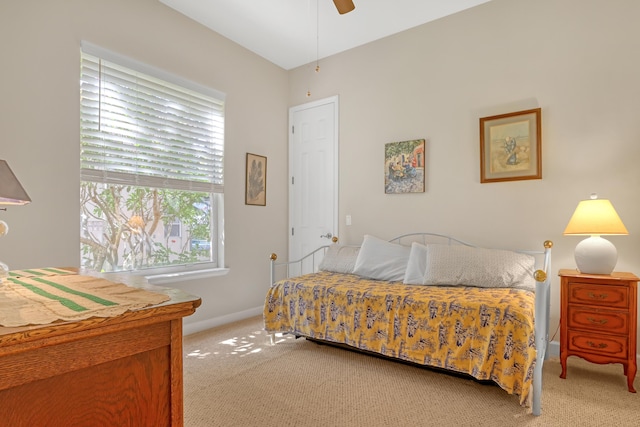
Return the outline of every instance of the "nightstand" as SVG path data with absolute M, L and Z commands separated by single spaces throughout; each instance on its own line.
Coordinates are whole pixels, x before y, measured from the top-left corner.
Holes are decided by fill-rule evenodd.
M 575 270 L 562 269 L 559 273 L 561 280 L 560 345 L 560 357 L 562 369 L 561 378 L 566 378 L 566 357 L 574 355 L 598 364 L 619 363 L 623 365 L 629 392 L 637 392 L 632 385 L 637 371 L 636 352 L 637 322 L 637 285 L 639 278 L 632 273 L 614 272 L 610 275 L 581 274 Z

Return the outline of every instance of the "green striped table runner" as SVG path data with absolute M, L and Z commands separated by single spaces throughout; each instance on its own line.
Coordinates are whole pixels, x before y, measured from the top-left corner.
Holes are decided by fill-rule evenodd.
M 107 317 L 116 316 L 128 310 L 137 309 L 161 303 L 171 299 L 167 295 L 128 286 L 124 284 L 111 282 L 105 279 L 79 275 L 66 270 L 44 268 L 38 269 L 11 271 L 8 278 L 0 282 L 0 326 L 13 327 L 30 325 L 47 324 L 57 321 L 65 321 L 80 320 L 92 317 Z

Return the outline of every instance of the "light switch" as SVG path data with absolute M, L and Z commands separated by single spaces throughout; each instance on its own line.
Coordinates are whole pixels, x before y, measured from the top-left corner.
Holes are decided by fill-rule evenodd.
M 352 224 L 352 220 L 351 215 L 346 215 L 346 225 L 349 226 Z

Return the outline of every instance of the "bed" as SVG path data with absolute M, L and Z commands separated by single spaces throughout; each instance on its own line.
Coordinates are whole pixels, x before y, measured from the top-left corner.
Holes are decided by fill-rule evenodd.
M 549 276 L 552 242 L 546 241 L 540 250 L 513 251 L 478 247 L 449 236 L 431 233 L 410 233 L 387 241 L 366 234 L 360 247 L 334 244 L 321 247 L 297 261 L 278 262 L 275 254 L 271 255 L 271 285 L 267 293 L 263 312 L 265 329 L 268 333 L 287 333 L 429 367 L 442 369 L 493 382 L 510 394 L 517 396 L 521 405 L 530 405 L 534 416 L 541 413 L 542 370 L 548 344 L 550 289 Z

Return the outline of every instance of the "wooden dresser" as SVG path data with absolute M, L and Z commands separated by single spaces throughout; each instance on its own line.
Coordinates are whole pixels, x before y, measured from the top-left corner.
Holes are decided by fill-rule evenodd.
M 631 273 L 615 272 L 610 275 L 581 274 L 574 270 L 560 270 L 561 284 L 560 353 L 562 371 L 560 377 L 566 378 L 566 365 L 567 357 L 573 355 L 581 357 L 591 362 L 600 364 L 613 363 L 621 363 L 624 368 L 624 373 L 627 377 L 628 391 L 636 393 L 633 384 L 637 370 L 636 351 L 637 325 L 637 289 L 638 277 Z
M 182 318 L 195 312 L 202 300 L 181 291 L 151 286 L 138 277 L 126 276 L 110 276 L 111 280 L 169 295 L 172 299 L 162 304 L 123 313 L 119 316 L 14 328 L 0 327 L 0 426 L 65 426 L 183 426 Z

